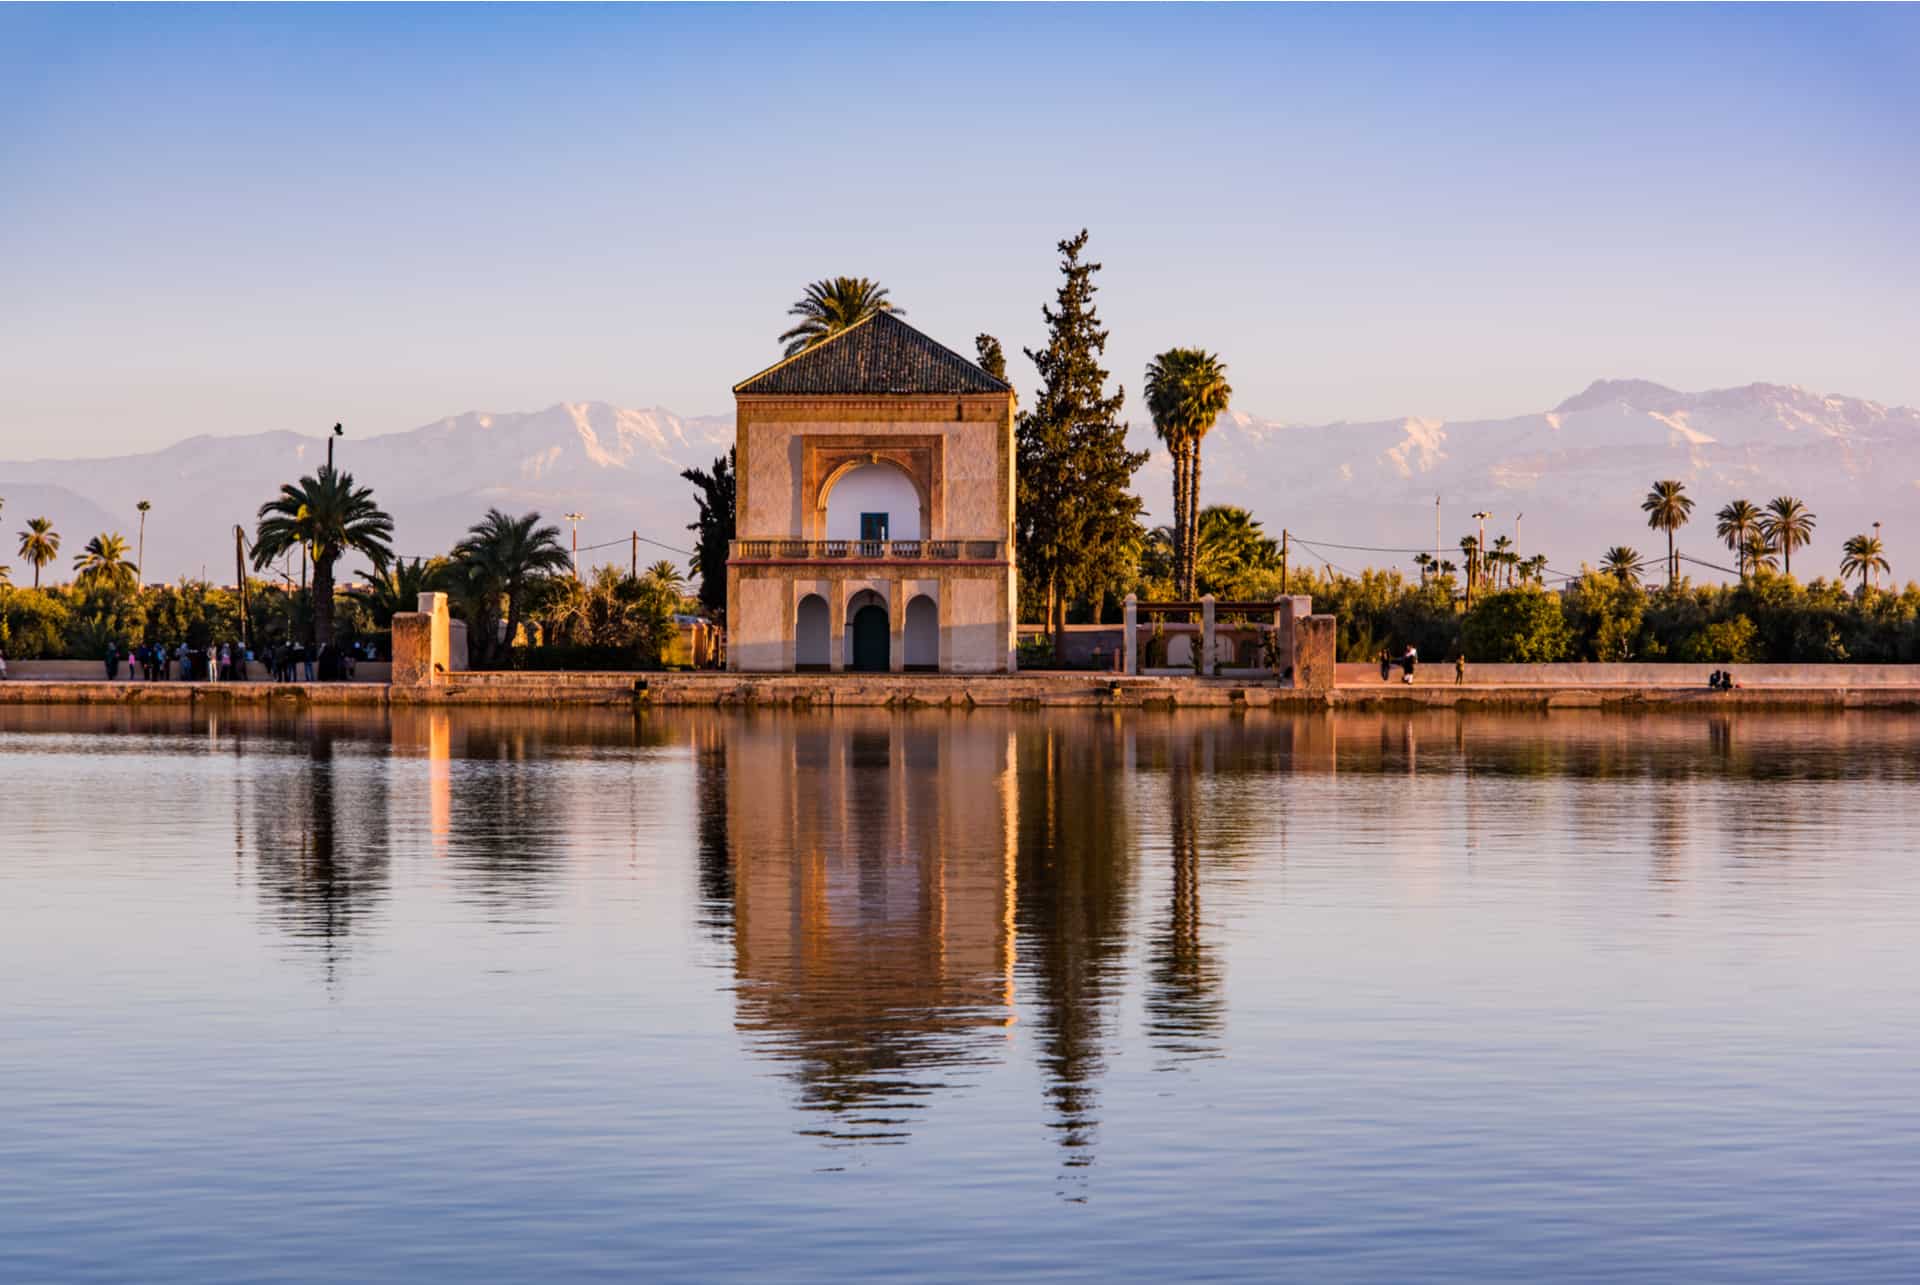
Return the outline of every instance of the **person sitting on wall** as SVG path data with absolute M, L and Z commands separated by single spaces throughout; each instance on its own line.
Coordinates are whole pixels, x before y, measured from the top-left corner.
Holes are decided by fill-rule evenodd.
M 1403 671 L 1403 683 L 1411 685 L 1414 681 L 1414 675 L 1418 661 L 1417 648 L 1409 642 L 1400 660 L 1400 664 Z

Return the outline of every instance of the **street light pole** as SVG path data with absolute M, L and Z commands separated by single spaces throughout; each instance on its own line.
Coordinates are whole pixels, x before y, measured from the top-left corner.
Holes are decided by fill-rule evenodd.
M 1484 561 L 1485 553 L 1485 522 L 1493 516 L 1490 512 L 1480 511 L 1473 514 L 1479 523 L 1477 540 L 1469 568 L 1467 602 L 1468 611 L 1472 609 L 1474 591 L 1479 574 L 1479 570 Z
M 327 440 L 328 453 L 327 462 L 327 467 L 330 473 L 334 466 L 334 443 L 335 439 L 344 435 L 343 425 L 337 421 L 332 429 L 332 433 Z
M 573 574 L 577 583 L 580 579 L 578 562 L 578 523 L 587 516 L 581 512 L 570 512 L 562 516 L 572 524 L 572 552 Z

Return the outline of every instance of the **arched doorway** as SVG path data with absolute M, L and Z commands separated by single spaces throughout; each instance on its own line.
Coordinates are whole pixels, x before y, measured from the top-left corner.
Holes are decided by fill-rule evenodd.
M 848 669 L 864 672 L 887 672 L 890 668 L 890 621 L 886 601 L 873 590 L 862 590 L 848 601 L 848 628 L 849 642 Z
M 797 670 L 827 670 L 830 666 L 830 612 L 825 599 L 817 594 L 808 594 L 799 602 L 796 614 L 795 639 L 795 666 Z
M 914 596 L 908 603 L 905 614 L 903 645 L 905 669 L 910 670 L 937 671 L 939 666 L 939 630 L 937 605 L 929 596 L 922 594 Z

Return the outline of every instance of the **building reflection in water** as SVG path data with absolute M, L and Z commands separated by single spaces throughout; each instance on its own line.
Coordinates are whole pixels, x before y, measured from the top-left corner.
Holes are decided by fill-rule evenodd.
M 1013 748 L 1006 737 L 983 737 L 963 720 L 838 714 L 831 719 L 778 717 L 728 726 L 719 745 L 703 747 L 700 780 L 725 798 L 725 844 L 732 857 L 730 880 L 708 849 L 720 836 L 702 825 L 702 881 L 707 894 L 731 891 L 738 1024 L 764 1052 L 787 1065 L 806 1106 L 829 1115 L 818 1131 L 837 1140 L 904 1137 L 911 1112 L 969 1067 L 997 1059 L 1014 1020 L 1012 903 L 1014 888 L 1007 837 L 1014 821 Z

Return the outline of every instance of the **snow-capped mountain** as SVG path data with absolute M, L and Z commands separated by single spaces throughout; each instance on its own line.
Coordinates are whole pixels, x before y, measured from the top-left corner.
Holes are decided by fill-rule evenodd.
M 1730 499 L 1745 497 L 1762 506 L 1775 495 L 1791 494 L 1805 501 L 1818 518 L 1813 546 L 1795 553 L 1794 570 L 1801 578 L 1836 574 L 1842 541 L 1881 520 L 1889 557 L 1904 580 L 1902 547 L 1920 548 L 1920 411 L 1769 383 L 1690 394 L 1638 380 L 1602 380 L 1546 412 L 1499 420 L 1464 421 L 1412 418 L 1382 422 L 1295 426 L 1231 414 L 1206 437 L 1201 481 L 1207 503 L 1234 503 L 1321 546 L 1302 550 L 1300 565 L 1316 565 L 1320 555 L 1345 568 L 1411 565 L 1412 554 L 1331 548 L 1331 544 L 1431 550 L 1435 544 L 1435 496 L 1440 496 L 1441 546 L 1456 558 L 1459 538 L 1477 529 L 1472 513 L 1490 511 L 1486 537 L 1513 536 L 1518 516 L 1521 553 L 1546 553 L 1554 569 L 1572 572 L 1616 543 L 1664 555 L 1665 536 L 1648 528 L 1639 503 L 1655 479 L 1680 478 L 1696 502 L 1691 521 L 1678 535 L 1680 552 L 1730 567 L 1733 556 L 1713 535 L 1713 513 Z M 1141 492 L 1157 512 L 1168 508 L 1169 465 L 1158 455 L 1140 480 Z M 1697 579 L 1725 578 L 1703 566 L 1682 567 Z
M 661 409 L 631 410 L 600 403 L 563 403 L 533 413 L 469 413 L 396 434 L 337 440 L 337 463 L 373 492 L 396 520 L 395 549 L 409 555 L 442 553 L 492 505 L 516 513 L 535 508 L 556 523 L 563 512 L 582 511 L 581 544 L 626 537 L 630 531 L 679 548 L 690 548 L 693 508 L 681 468 L 707 466 L 732 443 L 733 417 L 684 418 Z M 154 453 L 105 459 L 0 463 L 1 522 L 9 536 L 0 555 L 13 555 L 19 541 L 10 535 L 31 516 L 50 515 L 63 536 L 62 559 L 47 574 L 67 578 L 68 557 L 105 525 L 134 539 L 140 498 L 154 503 L 146 527 L 147 573 L 156 580 L 203 573 L 218 581 L 232 580 L 234 524 L 252 525 L 259 505 L 274 496 L 280 483 L 312 469 L 326 458 L 326 438 L 282 432 L 190 439 Z M 64 507 L 50 488 L 61 488 L 86 502 L 84 510 Z M 15 558 L 14 583 L 25 583 L 31 572 Z M 672 554 L 643 544 L 643 562 Z M 595 554 L 604 561 L 623 550 Z
M 1920 548 L 1920 411 L 1767 383 L 1689 394 L 1644 381 L 1606 379 L 1545 412 L 1500 420 L 1454 421 L 1426 418 L 1307 426 L 1231 414 L 1206 438 L 1201 482 L 1206 503 L 1237 503 L 1297 537 L 1295 565 L 1410 566 L 1411 550 L 1434 547 L 1435 495 L 1441 496 L 1441 546 L 1453 552 L 1477 510 L 1491 512 L 1487 536 L 1511 535 L 1522 513 L 1518 547 L 1570 572 L 1615 543 L 1664 552 L 1664 536 L 1647 528 L 1638 503 L 1656 478 L 1683 479 L 1698 505 L 1679 541 L 1683 553 L 1730 566 L 1732 557 L 1712 536 L 1712 512 L 1729 499 L 1798 495 L 1818 517 L 1814 545 L 1795 555 L 1796 574 L 1834 574 L 1842 540 L 1882 520 L 1890 560 L 1905 579 L 1904 547 Z M 695 508 L 681 469 L 709 465 L 733 440 L 731 415 L 684 418 L 662 409 L 631 410 L 600 403 L 562 403 L 534 413 L 462 414 L 403 433 L 339 441 L 338 461 L 375 492 L 396 519 L 396 548 L 407 555 L 441 553 L 490 506 L 558 515 L 582 511 L 581 545 L 625 539 L 629 532 L 685 549 Z M 27 517 L 49 515 L 66 541 L 51 578 L 66 579 L 71 554 L 103 528 L 135 537 L 137 500 L 153 501 L 145 538 L 149 576 L 231 578 L 233 524 L 247 524 L 280 484 L 325 459 L 325 438 L 273 432 L 239 437 L 189 439 L 159 452 L 108 459 L 0 463 L 1 556 L 12 556 Z M 1168 460 L 1158 453 L 1137 480 L 1154 520 L 1165 520 L 1170 486 Z M 623 560 L 624 548 L 610 548 L 582 561 Z M 14 583 L 27 583 L 31 570 L 14 559 Z M 1151 440 L 1137 406 L 1135 440 Z M 642 562 L 669 554 L 642 544 Z

